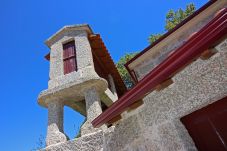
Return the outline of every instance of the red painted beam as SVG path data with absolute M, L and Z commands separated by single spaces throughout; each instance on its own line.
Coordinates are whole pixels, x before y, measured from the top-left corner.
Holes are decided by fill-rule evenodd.
M 136 76 L 131 73 L 135 71 L 129 69 L 129 68 L 126 64 L 124 65 L 126 69 L 130 75 L 135 85 L 136 84 L 138 83 L 138 80 Z
M 141 99 L 153 89 L 160 83 L 167 79 L 174 73 L 183 67 L 188 63 L 194 59 L 199 56 L 215 42 L 222 37 L 227 34 L 227 8 L 225 8 L 211 21 L 204 27 L 198 32 L 189 39 L 185 44 L 180 47 L 159 65 L 147 75 L 133 88 L 129 91 L 113 104 L 104 112 L 95 119 L 92 123 L 94 127 L 98 127 L 105 123 L 106 123 L 123 112 L 126 111 L 129 106 L 134 103 L 138 100 Z
M 128 67 L 128 65 L 148 51 L 153 47 L 159 43 L 164 39 L 177 30 L 185 24 L 191 20 L 199 14 L 210 6 L 218 0 L 210 0 L 210 1 L 206 3 L 206 4 L 196 11 L 191 15 L 184 20 L 166 33 L 157 40 L 142 51 L 139 53 L 125 64 L 126 68 L 127 69 L 129 73 L 131 73 Z M 132 74 L 131 76 L 134 78 L 135 78 Z

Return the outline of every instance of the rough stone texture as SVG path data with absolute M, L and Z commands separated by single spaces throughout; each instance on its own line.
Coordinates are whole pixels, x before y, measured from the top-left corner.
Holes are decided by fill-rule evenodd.
M 51 46 L 50 57 L 50 79 L 48 84 L 49 88 L 52 88 L 60 85 L 65 83 L 62 81 L 66 80 L 65 81 L 71 80 L 71 76 L 66 76 L 64 75 L 63 62 L 63 44 L 73 40 L 75 41 L 77 64 L 78 70 L 82 69 L 81 70 L 80 73 L 75 73 L 73 74 L 77 76 L 74 78 L 79 77 L 84 68 L 85 69 L 90 66 L 94 70 L 93 66 L 93 61 L 91 52 L 91 48 L 89 42 L 87 38 L 87 33 L 86 31 L 82 31 L 74 30 L 76 31 L 65 32 L 60 36 L 58 38 L 55 43 Z M 60 79 L 64 78 L 64 80 L 63 80 Z
M 53 62 L 51 66 L 49 89 L 42 92 L 39 97 L 39 101 L 45 103 L 49 110 L 47 143 L 48 147 L 43 150 L 49 151 L 71 151 L 75 150 L 90 151 L 97 151 L 99 150 L 110 151 L 182 151 L 197 150 L 190 136 L 184 126 L 180 121 L 181 118 L 226 96 L 227 96 L 227 40 L 225 39 L 222 43 L 215 47 L 218 52 L 210 58 L 206 60 L 198 59 L 186 67 L 172 78 L 174 83 L 160 91 L 154 91 L 149 94 L 143 99 L 144 104 L 137 109 L 123 114 L 123 119 L 117 124 L 108 129 L 104 126 L 100 128 L 102 130 L 91 128 L 91 121 L 102 112 L 100 105 L 100 93 L 105 91 L 107 87 L 107 82 L 103 79 L 99 78 L 94 71 L 92 58 L 83 59 L 83 54 L 91 55 L 85 32 L 76 30 L 75 32 L 66 32 L 56 40 L 56 44 L 51 45 L 51 58 Z M 63 119 L 63 104 L 68 104 L 64 101 L 76 98 L 86 101 L 87 122 L 82 127 L 82 137 L 70 141 L 66 141 L 66 136 L 64 135 L 62 123 Z M 146 60 L 137 68 L 140 73 L 137 72 L 141 78 L 165 58 L 167 54 L 184 43 L 185 39 L 192 33 L 198 30 L 212 18 L 208 15 L 205 19 L 179 37 L 164 46 L 162 52 L 156 56 L 156 60 Z M 79 66 L 79 70 L 68 75 L 63 76 L 62 59 L 62 42 L 74 40 L 79 42 L 75 42 L 76 46 L 82 53 L 78 55 L 82 62 Z M 84 46 L 80 43 L 84 42 Z
M 189 25 L 184 28 L 184 29 L 186 29 L 176 36 L 176 35 L 164 45 L 160 46 L 161 47 L 157 46 L 153 48 L 149 51 L 155 52 L 153 55 L 149 56 L 147 54 L 146 59 L 144 59 L 138 64 L 133 68 L 135 72 L 138 79 L 140 80 L 153 69 L 165 59 L 168 55 L 176 50 L 179 46 L 183 45 L 192 34 L 197 32 L 198 31 L 203 27 L 210 21 L 212 20 L 216 12 L 222 8 L 225 8 L 223 7 L 227 6 L 227 2 L 225 0 L 221 0 L 219 1 L 218 1 L 216 5 L 217 5 L 213 10 L 208 12 L 206 16 L 202 19 L 197 20 L 193 25 L 189 26 Z
M 82 125 L 81 130 L 81 135 L 83 135 L 91 133 L 97 131 L 98 129 L 93 127 L 91 123 L 96 117 L 102 113 L 102 111 L 100 99 L 98 92 L 95 88 L 96 87 L 92 87 L 84 91 L 86 106 L 87 117 L 87 121 Z M 99 128 L 104 130 L 106 127 L 104 124 L 103 126 Z
M 76 31 L 85 31 L 90 34 L 93 34 L 93 32 L 89 25 L 87 24 L 76 24 L 72 25 L 66 25 L 59 30 L 46 40 L 45 43 L 48 47 L 50 47 L 59 40 L 59 37 L 63 34 L 67 32 Z
M 94 66 L 92 54 L 91 47 L 89 41 L 87 37 L 87 33 L 82 33 L 84 34 L 81 34 L 75 37 L 75 42 L 77 53 L 77 59 L 78 65 L 78 69 L 82 69 L 88 66 L 92 66 L 94 69 Z
M 62 84 L 56 87 L 47 89 L 47 90 L 42 91 L 39 95 L 38 100 L 41 105 L 46 106 L 47 103 L 55 99 L 62 100 L 62 101 L 69 100 L 73 100 L 80 101 L 84 99 L 84 90 L 90 87 L 95 87 L 97 91 L 101 92 L 105 92 L 105 91 L 107 88 L 107 81 L 104 79 L 99 77 L 91 70 L 85 70 L 88 72 L 83 72 L 83 77 L 79 77 L 76 79 L 67 80 Z M 91 77 L 86 75 L 90 73 Z
M 78 26 L 67 26 L 62 29 L 45 42 L 51 48 L 50 53 L 50 74 L 49 72 L 50 79 L 48 83 L 48 89 L 43 91 L 39 94 L 38 101 L 39 104 L 45 107 L 48 107 L 49 112 L 48 119 L 48 131 L 46 141 L 48 146 L 61 142 L 65 142 L 67 140 L 64 134 L 63 129 L 63 106 L 66 105 L 72 108 L 85 116 L 88 115 L 88 121 L 84 123 L 86 125 L 82 131 L 82 135 L 93 132 L 100 129 L 93 129 L 90 122 L 102 112 L 99 95 L 104 94 L 106 99 L 101 101 L 107 104 L 111 104 L 113 102 L 111 97 L 104 92 L 107 90 L 108 84 L 106 80 L 98 76 L 99 75 L 95 72 L 91 48 L 88 38 L 88 34 L 91 34 L 92 32 L 88 25 L 80 25 Z M 77 66 L 78 70 L 65 75 L 64 76 L 63 49 L 63 44 L 71 41 L 75 42 Z M 84 100 L 86 100 L 86 106 L 84 101 Z M 105 125 L 101 128 L 104 129 Z M 92 86 L 92 90 L 90 89 Z
M 55 102 L 50 102 L 48 105 L 48 127 L 47 131 L 46 144 L 47 146 L 52 145 L 58 143 L 67 141 L 67 139 L 65 135 L 64 136 L 63 127 L 63 105 L 62 103 L 58 101 L 53 101 Z
M 113 78 L 111 74 L 109 74 L 108 77 L 110 83 L 110 87 L 111 91 L 113 94 L 115 98 L 114 100 L 117 100 L 118 98 L 117 92 L 115 86 Z
M 112 104 L 112 102 L 117 99 L 107 91 L 108 84 L 106 80 L 99 77 L 97 73 L 95 72 L 91 48 L 89 41 L 87 37 L 88 33 L 92 33 L 92 32 L 88 25 L 76 25 L 74 26 L 67 26 L 63 28 L 53 36 L 50 38 L 46 42 L 51 49 L 50 52 L 50 74 L 49 72 L 50 79 L 48 82 L 48 89 L 41 92 L 38 98 L 38 103 L 46 108 L 49 101 L 50 102 L 57 99 L 80 113 L 86 116 L 85 103 L 83 102 L 84 98 L 84 92 L 83 94 L 84 89 L 92 86 L 96 87 L 97 91 L 101 94 L 102 98 L 102 102 L 108 106 Z M 77 64 L 78 70 L 65 75 L 64 76 L 63 61 L 63 44 L 70 41 L 74 41 L 75 43 L 76 50 Z
M 227 96 L 227 40 L 225 40 L 215 48 L 218 52 L 210 58 L 206 60 L 198 59 L 189 65 L 183 70 L 173 77 L 174 83 L 168 87 L 160 91 L 154 91 L 149 94 L 143 99 L 144 104 L 135 110 L 124 114 L 123 119 L 119 121 L 117 125 L 113 126 L 102 132 L 102 136 L 97 139 L 93 139 L 92 135 L 86 135 L 76 140 L 63 143 L 47 147 L 48 151 L 61 150 L 87 150 L 87 147 L 81 149 L 81 146 L 88 146 L 85 137 L 90 140 L 91 144 L 90 148 L 94 150 L 113 151 L 190 151 L 195 151 L 197 150 L 190 136 L 182 123 L 181 123 L 180 118 L 185 116 L 220 99 Z M 97 97 L 93 90 L 89 90 L 88 97 L 92 97 L 92 100 Z M 97 141 L 101 142 L 97 149 L 96 147 Z M 94 119 L 94 116 L 89 117 Z
M 173 120 L 171 121 L 166 121 L 166 122 L 156 126 L 157 130 L 156 128 L 157 132 L 159 141 L 159 144 L 161 148 L 161 150 L 171 151 L 174 150 L 197 150 L 194 145 L 193 141 L 192 141 L 187 133 L 187 132 L 185 129 L 184 133 L 180 132 L 179 134 L 179 129 L 177 128 L 181 128 L 183 130 L 186 128 L 182 127 L 179 127 L 183 125 L 180 122 L 180 121 L 177 122 Z M 183 140 L 184 138 L 185 142 Z M 182 136 L 184 137 L 179 137 Z M 185 139 L 188 138 L 187 140 Z
M 74 140 L 71 140 L 64 143 L 61 143 L 47 147 L 39 151 L 102 151 L 103 145 L 103 132 L 101 131 L 97 131 L 99 132 L 88 134 L 90 135 L 83 136 Z
M 152 70 L 157 66 L 164 60 L 168 57 L 169 54 L 173 52 L 179 47 L 185 43 L 189 36 L 193 33 L 198 31 L 212 19 L 212 17 L 209 17 L 207 18 L 199 23 L 200 24 L 196 24 L 196 26 L 190 27 L 192 28 L 188 30 L 179 37 L 175 39 L 174 39 L 170 42 L 164 46 L 158 49 L 160 49 L 160 50 L 158 54 L 156 54 L 153 58 L 155 59 L 150 59 L 146 60 L 141 64 L 136 67 L 135 69 L 136 75 L 137 75 L 139 80 L 141 79 Z
M 105 135 L 105 143 L 104 150 L 107 151 L 119 151 L 124 148 L 125 145 L 130 144 L 135 140 L 140 137 L 141 133 L 141 128 L 138 122 L 138 120 L 136 116 L 132 116 L 119 123 L 119 125 L 116 125 L 112 132 Z
M 115 95 L 111 92 L 109 88 L 107 88 L 104 94 L 103 92 L 101 95 L 101 99 L 104 103 L 105 102 L 106 105 L 109 106 L 113 104 L 113 102 L 115 102 L 118 98 L 119 97 Z
M 216 48 L 218 52 L 207 60 L 198 59 L 188 66 L 183 70 L 173 77 L 173 84 L 161 91 L 153 91 L 143 99 L 144 105 L 140 107 L 132 113 L 126 114 L 112 132 L 105 135 L 105 141 L 104 150 L 109 151 L 131 151 L 135 150 L 150 151 L 191 151 L 197 150 L 190 136 L 184 126 L 179 119 L 182 117 L 210 104 L 226 96 L 227 96 L 227 43 L 227 39 L 220 44 Z

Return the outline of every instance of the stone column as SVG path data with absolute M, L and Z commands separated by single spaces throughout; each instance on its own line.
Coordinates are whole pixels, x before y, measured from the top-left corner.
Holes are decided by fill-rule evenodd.
M 94 128 L 91 123 L 94 119 L 102 113 L 102 111 L 100 99 L 99 95 L 97 91 L 94 87 L 92 87 L 84 91 L 86 105 L 87 121 L 82 125 L 81 130 L 81 135 L 83 135 L 91 133 L 99 130 L 103 130 L 107 128 L 105 125 L 104 125 L 99 128 Z
M 116 89 L 113 78 L 111 74 L 109 74 L 108 77 L 110 83 L 111 91 L 118 100 L 118 97 Z
M 48 103 L 48 127 L 46 140 L 46 144 L 47 146 L 52 145 L 58 143 L 67 141 L 67 139 L 65 135 L 64 136 L 63 127 L 63 104 L 61 102 L 57 101 L 53 101 L 53 102 Z

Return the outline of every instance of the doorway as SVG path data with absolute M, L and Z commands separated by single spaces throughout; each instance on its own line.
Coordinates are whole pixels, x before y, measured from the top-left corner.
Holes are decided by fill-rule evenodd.
M 188 131 L 194 142 L 196 146 L 199 151 L 227 151 L 227 97 L 224 98 L 209 105 L 208 106 L 194 112 L 182 118 L 181 117 L 181 121 L 184 125 Z

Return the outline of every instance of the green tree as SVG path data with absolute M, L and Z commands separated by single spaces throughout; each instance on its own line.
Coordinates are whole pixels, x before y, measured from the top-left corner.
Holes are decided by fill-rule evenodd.
M 181 22 L 193 13 L 194 13 L 195 9 L 196 9 L 194 4 L 192 3 L 191 3 L 187 5 L 185 10 L 182 10 L 181 8 L 175 11 L 171 9 L 171 11 L 170 9 L 166 16 L 166 22 L 165 29 L 166 31 L 170 30 L 175 27 L 175 26 Z
M 192 3 L 191 3 L 187 5 L 185 10 L 181 9 L 181 8 L 175 11 L 171 9 L 171 11 L 170 9 L 166 15 L 166 18 L 165 31 L 168 31 L 175 27 L 175 26 L 181 22 L 193 13 L 194 13 L 196 9 L 194 4 Z M 162 35 L 162 33 L 158 33 L 160 34 L 151 34 L 148 39 L 150 44 L 151 44 L 161 37 Z
M 151 34 L 148 39 L 150 44 L 151 44 L 161 37 L 163 35 L 161 34 Z
M 171 11 L 170 9 L 166 15 L 166 20 L 165 31 L 168 31 L 175 27 L 178 24 L 193 13 L 196 9 L 194 4 L 192 3 L 191 3 L 187 5 L 185 10 L 181 9 L 181 8 L 175 11 L 171 9 Z M 124 64 L 136 55 L 138 53 L 128 53 L 121 57 L 120 59 L 116 64 L 116 66 L 125 84 L 128 89 L 132 87 L 134 85 L 132 81 L 131 77 L 127 71 L 124 66 Z M 163 34 L 161 33 L 157 33 L 159 34 L 151 34 L 148 39 L 150 44 L 151 44 L 161 37 Z
M 117 66 L 118 71 L 120 74 L 127 88 L 130 89 L 134 84 L 131 78 L 131 77 L 125 67 L 124 64 L 131 59 L 138 53 L 136 52 L 134 53 L 128 53 L 121 57 L 119 61 L 116 63 L 116 68 Z

